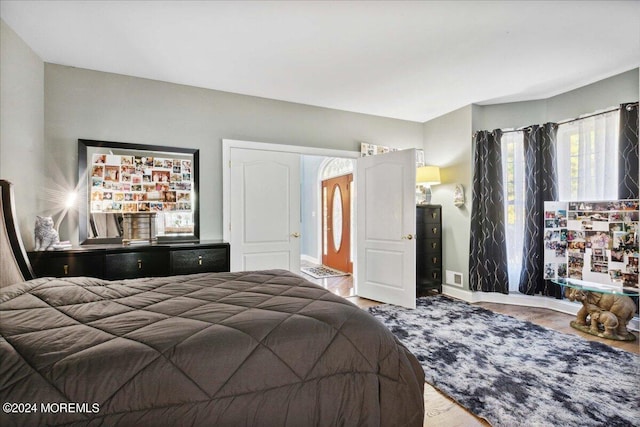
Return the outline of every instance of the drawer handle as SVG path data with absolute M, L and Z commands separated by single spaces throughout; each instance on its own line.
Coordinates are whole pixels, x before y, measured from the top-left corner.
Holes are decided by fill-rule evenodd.
M 437 219 L 437 212 L 433 211 L 431 215 L 433 216 L 431 217 L 435 219 L 436 217 Z
M 435 264 L 438 262 L 438 258 L 437 257 L 433 257 L 432 259 L 432 263 Z
M 433 279 L 437 279 L 438 275 L 437 272 L 432 272 L 432 275 Z
M 63 267 L 64 275 L 68 275 L 69 271 L 68 264 L 65 264 Z
M 198 261 L 199 265 L 202 265 L 202 256 L 198 256 Z
M 438 229 L 437 227 L 433 227 L 432 230 L 433 234 L 437 234 L 438 230 Z
M 432 242 L 432 248 L 435 249 L 437 248 L 437 242 Z
M 138 264 L 138 269 L 142 269 L 142 260 L 140 259 L 137 260 Z

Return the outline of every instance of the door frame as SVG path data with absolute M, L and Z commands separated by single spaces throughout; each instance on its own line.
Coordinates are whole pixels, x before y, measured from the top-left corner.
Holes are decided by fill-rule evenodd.
M 361 156 L 360 151 L 351 151 L 341 150 L 278 144 L 250 141 L 227 139 L 222 139 L 222 165 L 223 185 L 222 192 L 223 214 L 223 241 L 230 241 L 231 236 L 230 229 L 231 214 L 230 211 L 231 193 L 230 188 L 230 162 L 231 150 L 235 148 L 248 149 L 260 151 L 272 151 L 279 152 L 296 153 L 300 155 L 305 155 L 329 157 L 336 157 L 356 159 Z M 356 178 L 354 169 L 354 183 Z
M 231 218 L 230 211 L 231 210 L 230 203 L 231 198 L 230 185 L 231 168 L 230 159 L 231 149 L 238 148 L 261 151 L 270 151 L 296 153 L 300 155 L 311 155 L 327 157 L 339 157 L 356 159 L 361 157 L 360 152 L 316 148 L 310 147 L 296 146 L 223 139 L 222 167 L 223 179 L 223 236 L 225 240 L 230 241 L 230 222 Z M 359 295 L 359 270 L 358 261 L 359 255 L 357 255 L 355 259 L 353 276 L 355 293 Z M 356 167 L 353 176 L 355 188 L 354 200 L 358 200 L 358 194 L 360 191 L 358 187 L 358 171 L 359 167 Z M 359 249 L 357 243 L 360 239 L 357 224 L 354 228 L 355 232 L 355 238 L 354 253 L 359 254 Z M 411 188 L 411 199 L 415 200 L 415 175 L 413 176 Z M 354 203 L 357 222 L 359 223 L 358 203 Z M 415 168 L 415 154 L 413 154 L 411 163 Z M 412 267 L 415 275 L 415 255 Z M 413 288 L 415 293 L 415 280 L 413 280 Z M 413 221 L 413 229 L 415 229 L 415 221 Z M 415 305 L 415 298 L 412 303 Z

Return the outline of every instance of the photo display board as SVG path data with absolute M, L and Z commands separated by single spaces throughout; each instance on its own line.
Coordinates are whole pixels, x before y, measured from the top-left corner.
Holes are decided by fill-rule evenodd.
M 90 213 L 97 229 L 99 223 L 96 219 L 99 214 L 145 213 L 154 212 L 158 214 L 156 223 L 158 235 L 177 235 L 194 233 L 193 213 L 194 191 L 193 161 L 191 156 L 184 156 L 179 153 L 157 153 L 156 157 L 140 155 L 94 153 L 90 155 L 88 170 L 90 193 Z
M 640 288 L 638 271 L 639 251 L 638 231 L 639 219 L 639 200 L 617 200 L 611 201 L 577 202 L 545 202 L 544 235 L 544 278 L 549 280 L 557 278 L 569 278 L 604 284 L 615 285 L 636 290 Z
M 161 212 L 172 211 L 191 212 L 192 189 L 191 160 L 131 156 L 107 154 L 93 154 L 90 172 L 91 180 L 91 213 Z

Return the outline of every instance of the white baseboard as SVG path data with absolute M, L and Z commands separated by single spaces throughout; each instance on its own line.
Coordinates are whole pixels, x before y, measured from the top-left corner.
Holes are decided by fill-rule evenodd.
M 519 294 L 511 294 L 507 295 L 499 293 L 487 292 L 474 292 L 449 285 L 443 284 L 443 294 L 471 303 L 486 302 L 515 305 L 540 308 L 545 308 L 568 314 L 575 315 L 581 307 L 580 303 L 557 299 L 551 297 L 535 296 L 530 296 Z M 640 319 L 636 316 L 628 323 L 628 329 L 635 331 L 640 331 Z

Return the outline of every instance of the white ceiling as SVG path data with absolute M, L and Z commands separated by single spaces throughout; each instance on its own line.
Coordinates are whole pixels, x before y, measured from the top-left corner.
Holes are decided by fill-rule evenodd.
M 640 1 L 343 1 L 339 2 L 319 1 L 17 1 L 0 1 L 1 18 L 46 62 L 325 107 L 422 122 L 472 103 L 496 103 L 549 97 L 640 66 Z

